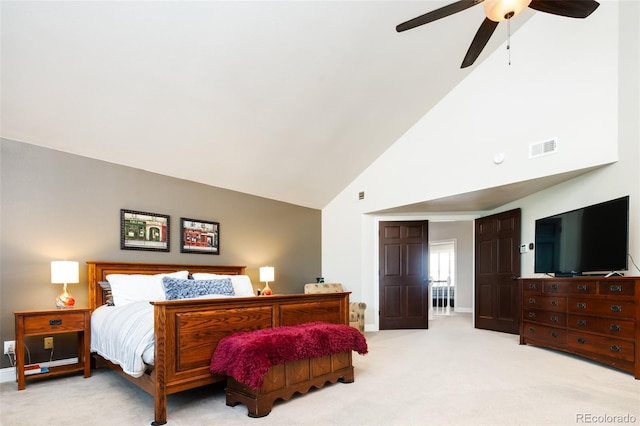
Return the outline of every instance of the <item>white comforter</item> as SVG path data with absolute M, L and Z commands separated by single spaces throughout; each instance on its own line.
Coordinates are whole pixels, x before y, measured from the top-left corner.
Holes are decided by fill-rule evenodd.
M 124 372 L 134 377 L 139 377 L 143 375 L 147 365 L 153 365 L 154 359 L 154 313 L 153 306 L 147 301 L 131 302 L 122 306 L 101 306 L 93 312 L 91 320 L 91 351 L 97 353 L 106 359 L 121 366 Z
M 125 373 L 134 377 L 139 377 L 143 375 L 147 365 L 153 365 L 155 353 L 154 318 L 154 308 L 149 301 L 138 301 L 119 306 L 101 306 L 92 313 L 91 322 L 91 352 L 97 353 L 107 360 L 119 365 Z M 235 296 L 211 295 L 205 295 L 193 299 L 221 299 Z

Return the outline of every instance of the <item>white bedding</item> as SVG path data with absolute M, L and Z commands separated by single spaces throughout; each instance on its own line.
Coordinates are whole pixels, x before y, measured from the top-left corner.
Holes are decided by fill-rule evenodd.
M 146 368 L 146 364 L 153 365 L 154 359 L 154 315 L 153 306 L 147 301 L 138 301 L 119 306 L 101 306 L 93 312 L 91 320 L 91 351 L 97 353 L 106 359 L 121 366 L 124 372 L 134 377 L 139 377 L 143 375 Z
M 134 377 L 139 377 L 143 375 L 147 365 L 153 365 L 155 353 L 154 320 L 154 307 L 147 301 L 136 301 L 120 306 L 109 306 L 105 305 L 98 308 L 92 313 L 91 322 L 91 351 L 120 366 L 125 373 Z M 215 299 L 233 297 L 220 295 L 206 295 L 195 299 Z

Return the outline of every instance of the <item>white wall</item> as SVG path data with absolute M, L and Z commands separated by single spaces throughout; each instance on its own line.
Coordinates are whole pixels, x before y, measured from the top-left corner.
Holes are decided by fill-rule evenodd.
M 624 0 L 620 5 L 616 2 L 603 2 L 598 10 L 586 20 L 564 18 L 538 13 L 513 36 L 511 44 L 512 65 L 508 65 L 504 45 L 477 67 L 470 75 L 328 205 L 323 211 L 323 275 L 329 280 L 342 281 L 352 293 L 354 299 L 368 303 L 366 318 L 368 331 L 377 329 L 378 312 L 377 277 L 377 223 L 380 219 L 369 212 L 609 163 L 615 164 L 512 204 L 523 209 L 523 241 L 529 241 L 533 218 L 628 194 L 632 197 L 632 217 L 638 214 L 638 142 L 637 121 L 634 131 L 632 113 L 638 110 L 638 97 L 625 94 L 628 87 L 637 89 L 638 76 L 618 68 L 628 62 L 637 70 L 638 42 L 628 42 L 628 31 L 637 34 L 637 4 Z M 558 137 L 558 153 L 535 159 L 528 159 L 528 144 Z M 492 158 L 499 151 L 507 157 L 501 165 L 493 165 Z M 626 10 L 619 14 L 626 17 L 630 9 L 635 19 L 618 20 L 618 6 Z M 638 232 L 632 234 L 632 253 L 637 251 Z M 626 52 L 619 52 L 618 35 L 627 44 L 620 44 Z M 365 191 L 365 200 L 358 201 L 358 191 Z M 626 179 L 636 180 L 635 184 L 624 184 Z

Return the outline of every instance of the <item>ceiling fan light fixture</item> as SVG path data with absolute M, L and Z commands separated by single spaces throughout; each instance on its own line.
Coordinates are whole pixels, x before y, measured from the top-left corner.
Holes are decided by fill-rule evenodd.
M 500 22 L 514 17 L 527 7 L 528 7 L 532 0 L 486 0 L 483 2 L 485 14 L 487 18 L 495 22 Z

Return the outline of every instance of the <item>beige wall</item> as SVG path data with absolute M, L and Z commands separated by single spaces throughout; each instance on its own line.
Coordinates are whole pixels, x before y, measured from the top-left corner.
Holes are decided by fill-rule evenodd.
M 147 172 L 18 142 L 2 139 L 0 152 L 1 190 L 0 305 L 1 341 L 15 339 L 13 310 L 55 309 L 54 301 L 62 287 L 50 284 L 50 261 L 58 259 L 78 260 L 81 265 L 80 283 L 68 287 L 80 306 L 87 306 L 86 260 L 101 260 L 206 264 L 245 265 L 256 289 L 264 285 L 258 281 L 258 267 L 268 264 L 275 267 L 275 282 L 269 285 L 278 293 L 302 293 L 302 285 L 321 275 L 321 215 L 320 211 Z M 170 253 L 120 250 L 120 212 L 122 208 L 170 215 Z M 220 222 L 220 255 L 184 254 L 179 251 L 179 221 L 183 217 Z M 66 348 L 56 342 L 56 359 L 74 355 L 71 345 Z M 41 338 L 28 344 L 32 356 L 43 356 Z M 2 367 L 9 366 L 7 357 L 2 356 Z M 238 173 L 242 173 L 242 164 L 238 161 Z M 48 360 L 39 358 L 32 361 L 39 362 Z M 210 162 L 213 170 L 217 160 Z

